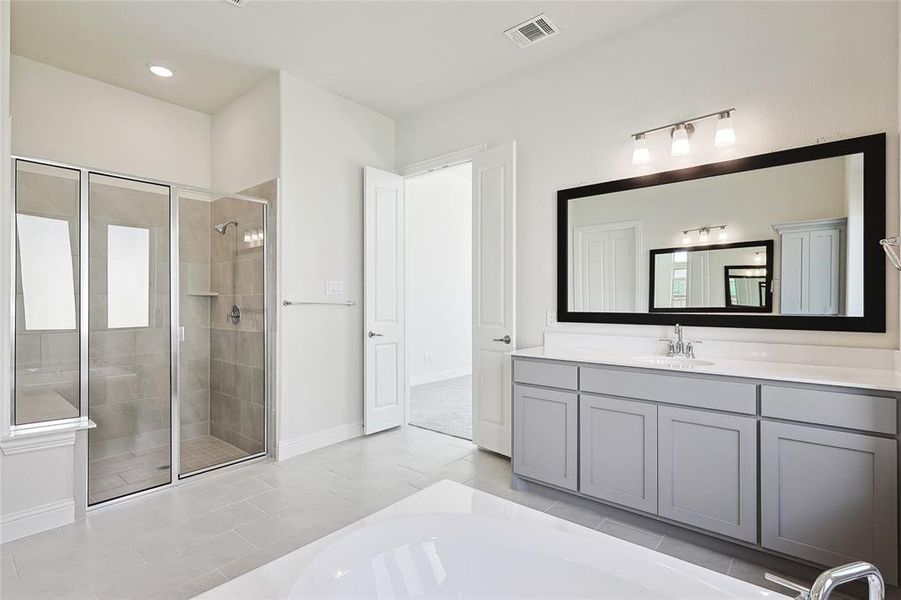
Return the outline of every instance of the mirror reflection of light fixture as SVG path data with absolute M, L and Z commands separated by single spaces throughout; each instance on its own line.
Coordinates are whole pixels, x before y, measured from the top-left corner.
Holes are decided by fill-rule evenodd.
M 680 123 L 673 127 L 671 134 L 672 139 L 671 148 L 671 155 L 676 157 L 685 156 L 690 153 L 690 148 L 689 135 L 693 130 L 692 124 Z
M 754 262 L 756 263 L 760 263 L 764 260 L 762 255 L 766 253 L 762 252 L 757 252 L 755 253 Z
M 698 238 L 700 242 L 704 243 L 708 242 L 709 238 L 709 229 L 707 228 L 701 228 L 699 232 Z
M 632 163 L 636 165 L 647 163 L 650 159 L 650 155 L 645 134 L 638 134 L 634 136 L 634 144 L 632 158 Z
M 691 243 L 691 238 L 689 234 L 693 232 L 698 232 L 698 241 L 701 243 L 707 243 L 710 239 L 710 232 L 715 229 L 719 229 L 718 238 L 721 241 L 727 240 L 728 236 L 726 232 L 726 225 L 705 225 L 705 226 L 683 230 L 682 231 L 682 241 L 683 245 L 687 245 Z
M 736 140 L 731 111 L 723 111 L 717 116 L 716 129 L 714 144 L 717 147 L 727 147 L 735 144 Z
M 647 144 L 646 135 L 660 131 L 669 130 L 672 139 L 671 150 L 671 156 L 685 156 L 689 154 L 691 149 L 689 139 L 694 131 L 693 123 L 702 120 L 716 117 L 716 132 L 713 144 L 717 147 L 724 147 L 734 145 L 736 141 L 736 137 L 732 114 L 737 109 L 729 108 L 696 117 L 679 121 L 631 134 L 633 141 L 632 163 L 636 165 L 648 163 L 650 159 L 650 155 Z

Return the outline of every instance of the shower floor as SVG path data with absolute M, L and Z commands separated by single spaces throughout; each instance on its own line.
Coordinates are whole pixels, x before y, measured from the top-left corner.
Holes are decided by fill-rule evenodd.
M 89 503 L 93 504 L 169 483 L 170 477 L 170 450 L 168 446 L 114 456 L 91 461 L 89 468 Z M 216 437 L 208 435 L 182 442 L 181 473 L 187 473 L 248 456 L 246 452 Z

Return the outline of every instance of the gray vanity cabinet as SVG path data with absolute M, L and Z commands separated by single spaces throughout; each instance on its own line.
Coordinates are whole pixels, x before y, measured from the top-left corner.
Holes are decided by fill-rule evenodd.
M 757 542 L 757 423 L 756 418 L 665 406 L 658 406 L 659 477 L 658 484 L 658 512 L 661 516 L 748 542 Z
M 856 560 L 865 560 L 875 563 L 889 582 L 897 579 L 897 440 L 826 429 L 763 421 L 761 429 L 761 542 L 764 547 L 826 565 L 835 565 Z
M 651 513 L 657 513 L 657 408 L 655 404 L 583 394 L 579 396 L 580 450 L 580 493 Z
M 513 470 L 516 474 L 532 478 L 567 489 L 575 491 L 577 487 L 578 402 L 576 393 L 515 384 L 513 403 L 514 416 L 513 451 Z

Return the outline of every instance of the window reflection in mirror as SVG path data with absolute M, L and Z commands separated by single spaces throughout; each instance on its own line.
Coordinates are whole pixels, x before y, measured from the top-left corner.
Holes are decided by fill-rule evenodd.
M 80 249 L 79 204 L 80 174 L 75 170 L 17 160 L 15 164 L 15 198 L 16 212 L 15 377 L 14 424 L 23 425 L 78 417 L 80 413 L 79 376 L 80 359 L 78 314 L 79 294 L 78 262 Z
M 109 329 L 132 327 L 145 327 L 149 326 L 150 272 L 150 232 L 149 228 L 107 225 L 107 291 L 107 321 Z
M 573 312 L 672 312 L 751 313 L 775 315 L 863 316 L 864 260 L 863 153 L 846 155 L 569 199 L 567 203 L 567 283 L 568 309 Z M 764 267 L 768 259 L 773 264 L 764 279 L 773 280 L 771 285 L 753 278 L 740 282 L 740 272 L 728 279 L 724 267 Z M 745 248 L 714 249 L 739 243 Z M 766 244 L 773 246 L 769 257 L 763 249 Z

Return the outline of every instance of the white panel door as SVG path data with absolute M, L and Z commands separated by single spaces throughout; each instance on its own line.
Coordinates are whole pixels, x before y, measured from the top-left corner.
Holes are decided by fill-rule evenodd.
M 590 224 L 573 227 L 571 255 L 572 274 L 574 307 L 575 311 L 610 312 L 635 312 L 640 302 L 637 284 L 639 280 L 638 261 L 640 238 L 640 221 Z
M 809 275 L 809 251 L 810 231 L 783 233 L 781 240 L 781 277 L 779 283 L 781 291 L 780 298 L 781 314 L 805 314 L 809 312 L 809 302 L 808 293 L 809 287 L 807 283 Z
M 490 149 L 475 156 L 472 169 L 473 235 L 473 312 L 473 442 L 480 447 L 508 456 L 511 452 L 511 367 L 510 352 L 516 347 L 515 336 L 515 183 L 515 141 Z
M 404 342 L 404 180 L 401 176 L 366 166 L 364 175 L 364 433 L 369 434 L 402 425 L 404 419 L 405 369 Z

